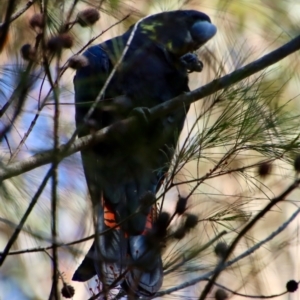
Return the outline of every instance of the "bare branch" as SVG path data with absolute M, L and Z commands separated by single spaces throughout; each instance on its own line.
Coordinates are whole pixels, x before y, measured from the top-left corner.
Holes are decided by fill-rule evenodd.
M 149 121 L 153 121 L 158 118 L 162 117 L 184 105 L 187 105 L 228 87 L 266 68 L 279 61 L 300 49 L 300 36 L 298 36 L 281 47 L 253 62 L 231 73 L 213 81 L 208 84 L 193 91 L 174 98 L 166 102 L 156 106 L 150 109 Z M 94 134 L 83 137 L 77 140 L 68 147 L 68 143 L 60 146 L 58 149 L 58 153 L 63 156 L 60 159 L 75 153 L 94 143 L 100 143 L 109 138 L 109 132 L 118 130 L 116 128 L 122 128 L 122 132 L 126 131 L 128 132 L 136 123 L 138 121 L 136 117 L 130 117 L 103 129 Z M 22 161 L 9 164 L 0 170 L 0 180 L 4 180 L 11 177 L 16 176 L 33 169 L 51 162 L 53 158 L 53 151 L 49 150 L 35 155 Z
M 1 23 L 0 25 L 0 29 L 1 31 L 2 27 L 4 27 L 6 23 L 10 23 L 14 21 L 18 18 L 32 6 L 36 0 L 29 0 L 25 5 L 25 6 L 18 11 L 12 15 L 8 21 L 8 22 Z

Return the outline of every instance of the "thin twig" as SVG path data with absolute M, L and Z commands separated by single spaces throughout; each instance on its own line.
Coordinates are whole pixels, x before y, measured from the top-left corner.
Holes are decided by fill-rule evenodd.
M 136 211 L 111 227 L 108 228 L 102 231 L 97 233 L 98 236 L 107 234 L 108 233 L 119 227 L 133 217 L 139 213 L 139 211 Z M 86 237 L 67 243 L 58 243 L 57 241 L 57 247 L 66 247 L 74 245 L 85 242 L 92 239 L 96 237 L 96 234 L 93 234 Z M 24 250 L 14 251 L 9 253 L 9 255 L 15 255 L 24 253 L 37 252 L 43 251 L 45 250 L 49 250 L 53 248 L 53 246 L 47 246 L 49 247 L 40 248 L 40 247 Z M 0 255 L 2 255 L 1 251 Z
M 192 256 L 190 255 L 185 256 L 182 261 L 178 263 L 173 265 L 173 261 L 169 263 L 170 267 L 164 265 L 164 269 L 168 269 L 168 270 L 164 272 L 164 276 L 176 270 L 178 270 L 179 267 L 183 265 L 193 257 L 195 257 L 195 256 L 209 247 L 219 239 L 226 234 L 227 234 L 227 231 L 222 231 L 216 236 L 210 240 L 204 245 L 197 249 L 196 253 L 192 253 Z
M 30 0 L 25 4 L 26 5 L 17 12 L 12 15 L 11 15 L 10 19 L 6 22 L 1 23 L 0 25 L 0 29 L 1 31 L 2 27 L 4 27 L 6 23 L 11 23 L 17 19 L 18 18 L 32 6 L 36 0 Z
M 266 206 L 243 228 L 238 235 L 231 244 L 219 263 L 214 270 L 213 275 L 211 279 L 207 284 L 201 294 L 198 300 L 204 300 L 210 291 L 214 283 L 224 268 L 224 265 L 226 261 L 235 248 L 238 243 L 253 226 L 268 212 L 272 209 L 271 208 L 286 198 L 286 196 L 298 187 L 300 183 L 300 179 L 296 179 L 281 195 L 271 200 L 267 206 Z
M 1 254 L 0 259 L 0 266 L 2 265 L 10 250 L 10 249 L 16 240 L 32 210 L 36 204 L 38 200 L 48 181 L 52 174 L 52 168 L 51 168 L 46 175 L 43 180 L 37 191 L 31 201 L 31 202 L 23 216 L 18 226 L 9 240 L 4 250 Z
M 300 214 L 300 208 L 294 212 L 290 218 L 266 238 L 245 251 L 241 254 L 233 259 L 227 262 L 222 266 L 223 270 L 229 267 L 243 259 L 256 251 L 262 246 L 268 242 L 273 239 L 284 230 L 285 230 L 288 225 Z M 175 292 L 196 284 L 202 281 L 204 281 L 214 274 L 214 270 L 209 272 L 208 272 L 197 277 L 189 281 L 180 284 L 173 287 L 169 289 L 158 292 L 153 298 L 171 294 Z
M 10 130 L 14 123 L 14 122 L 21 112 L 23 106 L 28 94 L 28 92 L 31 87 L 31 80 L 29 77 L 34 64 L 33 62 L 30 62 L 27 67 L 26 70 L 20 73 L 20 81 L 18 85 L 15 89 L 10 98 L 2 109 L 0 113 L 1 117 L 12 103 L 15 103 L 15 106 L 14 111 L 9 124 L 6 125 L 0 132 L 0 141 L 1 141 L 6 133 Z
M 5 20 L 0 29 L 0 53 L 1 53 L 7 41 L 9 30 L 10 23 L 10 19 L 12 15 L 14 8 L 16 0 L 12 0 L 8 2 L 8 3 L 5 16 Z
M 243 294 L 232 290 L 216 282 L 213 284 L 235 295 L 237 295 L 243 297 L 255 299 L 267 299 L 276 298 L 288 293 L 288 291 L 285 291 L 279 294 L 267 295 L 253 295 Z M 210 279 L 206 279 L 205 281 L 210 281 Z
M 39 109 L 29 128 L 21 140 L 17 148 L 11 156 L 8 162 L 12 162 L 18 154 L 21 149 L 21 147 L 25 144 L 26 140 L 33 128 L 36 122 L 38 117 L 40 114 L 41 110 Z M 37 51 L 39 47 L 42 37 L 41 33 L 36 36 L 36 39 L 34 49 Z M 29 64 L 27 68 L 29 68 L 31 64 Z
M 87 47 L 91 45 L 94 41 L 100 37 L 105 33 L 117 25 L 121 23 L 126 20 L 126 19 L 130 17 L 130 14 L 128 14 L 120 20 L 114 23 L 110 26 L 108 27 L 100 33 L 94 37 L 89 40 L 83 47 L 74 54 L 74 56 L 81 54 Z M 68 67 L 68 62 L 66 62 L 62 68 L 60 75 L 61 75 L 65 72 Z
M 128 39 L 124 49 L 116 64 L 115 64 L 113 69 L 107 79 L 101 90 L 87 113 L 84 118 L 84 121 L 88 121 L 96 108 L 101 100 L 105 92 L 115 73 L 119 66 L 123 60 L 128 50 L 133 39 L 138 26 L 145 18 L 142 18 L 135 24 L 131 33 Z
M 65 20 L 65 24 L 68 24 L 69 23 L 73 13 L 77 4 L 78 4 L 79 0 L 73 0 L 73 3 L 70 8 L 67 14 L 67 16 Z M 69 30 L 71 29 L 69 28 L 68 28 Z
M 57 194 L 58 178 L 58 174 L 57 170 L 59 162 L 60 162 L 58 154 L 59 138 L 59 100 L 58 89 L 59 81 L 54 82 L 50 71 L 50 62 L 46 54 L 47 52 L 46 44 L 45 39 L 45 35 L 43 35 L 42 44 L 43 62 L 44 70 L 53 91 L 54 99 L 55 107 L 54 105 L 53 138 L 53 157 L 51 171 L 52 169 L 52 179 L 51 192 L 52 196 L 51 203 L 51 223 L 52 245 L 53 267 L 52 286 L 50 294 L 49 299 L 58 299 L 59 292 L 58 291 L 58 285 L 59 275 L 57 241 L 57 205 L 58 199 Z M 58 74 L 59 71 L 59 62 L 61 53 L 58 53 L 56 57 L 57 64 L 56 68 Z M 47 12 L 45 8 L 44 14 L 47 15 Z

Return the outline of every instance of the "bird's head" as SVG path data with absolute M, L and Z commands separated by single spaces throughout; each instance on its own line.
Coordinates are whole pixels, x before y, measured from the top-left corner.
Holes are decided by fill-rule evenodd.
M 140 22 L 138 29 L 142 34 L 147 36 L 150 39 L 163 46 L 166 50 L 174 55 L 179 57 L 189 52 L 197 50 L 216 34 L 217 30 L 216 26 L 212 24 L 210 18 L 205 14 L 201 12 L 193 10 L 179 10 L 175 11 L 165 12 L 149 16 Z

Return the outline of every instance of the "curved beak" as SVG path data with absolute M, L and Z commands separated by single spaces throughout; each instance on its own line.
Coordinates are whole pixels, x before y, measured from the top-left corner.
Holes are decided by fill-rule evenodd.
M 198 21 L 191 27 L 190 32 L 194 42 L 197 49 L 202 45 L 206 43 L 209 40 L 215 35 L 217 31 L 217 27 L 211 23 L 207 21 Z

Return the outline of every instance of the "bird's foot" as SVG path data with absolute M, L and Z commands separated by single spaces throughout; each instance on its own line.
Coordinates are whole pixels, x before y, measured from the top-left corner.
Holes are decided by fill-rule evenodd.
M 142 124 L 147 126 L 149 124 L 150 114 L 151 116 L 150 109 L 147 107 L 136 107 L 130 112 L 130 116 L 136 117 L 141 123 Z
M 85 124 L 86 128 L 88 128 L 90 134 L 93 134 L 100 129 L 99 123 L 93 118 L 91 118 L 87 120 L 86 119 Z
M 188 53 L 184 55 L 180 58 L 180 59 L 183 64 L 188 71 L 189 72 L 201 72 L 203 69 L 203 65 L 202 61 L 199 60 L 197 55 L 194 53 Z

